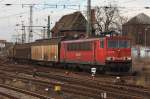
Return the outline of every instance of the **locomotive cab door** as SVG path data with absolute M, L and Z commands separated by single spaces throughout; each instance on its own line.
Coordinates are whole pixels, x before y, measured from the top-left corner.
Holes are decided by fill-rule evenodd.
M 100 65 L 105 65 L 105 46 L 106 48 L 105 43 L 105 39 L 101 39 L 97 41 L 97 45 L 95 53 L 97 63 Z

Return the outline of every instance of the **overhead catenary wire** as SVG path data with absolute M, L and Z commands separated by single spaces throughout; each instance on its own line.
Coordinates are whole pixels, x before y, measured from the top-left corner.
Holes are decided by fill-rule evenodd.
M 34 5 L 34 7 L 40 5 L 44 5 L 44 7 L 40 10 L 52 8 L 53 9 L 63 8 L 66 9 L 79 10 L 80 9 L 80 5 L 75 5 L 63 4 L 65 5 L 57 4 L 43 4 L 41 3 L 37 4 L 39 3 L 35 4 L 36 3 L 30 4 L 18 4 L 20 3 L 16 4 L 12 3 L 13 4 L 10 3 L 6 3 L 8 4 L 0 4 L 0 5 L 9 6 L 21 6 L 23 8 L 28 5 L 29 6 L 30 5 Z M 69 8 L 71 7 L 78 7 L 76 8 Z M 4 17 L 5 17 L 5 16 L 4 15 Z M 6 17 L 7 17 L 7 16 L 6 15 Z
M 2 17 L 0 17 L 0 21 L 2 19 L 12 18 L 18 16 L 18 15 L 27 14 L 28 13 L 28 11 L 20 12 L 15 14 L 11 14 L 12 15 L 2 16 Z M 51 7 L 43 8 L 38 11 L 41 11 L 50 8 Z M 120 8 L 131 8 L 131 7 L 120 7 Z M 74 9 L 72 8 L 72 10 L 78 10 L 78 9 Z M 145 9 L 146 7 L 140 7 Z M 70 9 L 70 8 L 65 8 L 65 9 Z M 134 11 L 139 11 L 139 10 L 134 10 Z M 132 7 L 132 8 L 136 8 L 136 7 Z M 133 12 L 133 9 L 132 9 L 132 12 L 131 13 Z M 139 6 L 138 8 L 140 8 Z M 104 6 L 103 6 L 104 7 Z M 149 7 L 148 7 L 149 8 Z M 81 11 L 81 10 L 80 10 Z M 141 10 L 140 10 L 141 11 Z M 122 13 L 123 13 L 123 12 Z
M 80 10 L 81 5 L 67 5 L 69 4 L 65 5 L 53 4 L 31 4 L 34 5 L 48 5 L 46 6 L 48 7 L 44 6 L 45 7 L 39 10 L 42 10 L 51 8 L 58 9 L 58 7 L 61 7 L 65 9 L 79 10 Z M 1 19 L 10 18 L 11 17 L 15 17 L 15 16 L 27 13 L 27 10 L 26 12 L 22 12 L 14 14 L 1 17 L 0 18 Z M 124 9 L 131 8 L 135 8 L 133 9 L 140 8 L 150 8 L 150 7 L 145 7 L 147 6 L 143 7 L 122 7 L 124 6 L 120 7 L 122 6 L 118 6 L 116 7 Z M 1 5 L 32 5 L 30 4 L 0 4 Z M 72 8 L 66 8 L 69 7 L 78 7 L 78 9 Z M 106 6 L 99 6 L 102 7 L 108 7 Z M 96 6 L 91 6 L 93 8 Z M 1 1 L 2 1 L 3 0 L 1 0 Z M 86 7 L 86 6 L 85 5 L 85 7 Z
M 50 6 L 56 9 L 60 6 L 64 8 L 62 9 L 69 9 L 71 8 L 67 8 L 68 6 L 71 7 L 71 6 L 74 7 L 79 7 L 81 5 L 52 5 Z M 29 12 L 27 11 L 23 12 L 22 12 L 10 15 L 0 17 L 0 19 L 10 18 L 11 17 L 15 17 L 15 16 L 27 13 Z M 38 11 L 42 10 L 50 8 L 51 7 L 46 7 L 41 9 Z M 71 9 L 73 10 L 79 10 L 77 9 Z M 22 5 L 27 5 L 28 4 L 24 4 Z M 21 5 L 23 4 L 19 4 Z M 34 5 L 34 4 L 33 3 L 33 5 Z
M 5 4 L 0 4 L 1 5 L 11 6 L 16 5 L 14 6 L 18 6 L 22 5 L 20 6 L 33 5 L 38 5 L 51 6 L 59 7 L 62 6 L 60 7 L 73 6 L 78 6 L 80 4 L 52 4 L 44 3 L 46 4 L 42 3 L 44 4 L 40 3 L 30 3 L 32 4 L 28 3 L 30 4 L 26 3 L 28 4 L 23 3 L 25 4 L 18 3 L 14 4 L 16 3 L 7 3 Z

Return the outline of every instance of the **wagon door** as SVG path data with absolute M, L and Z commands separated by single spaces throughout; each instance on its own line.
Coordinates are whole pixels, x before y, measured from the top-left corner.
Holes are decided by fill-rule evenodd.
M 61 44 L 60 48 L 61 46 L 60 51 L 60 60 L 61 62 L 65 62 L 66 56 L 66 50 L 65 46 L 66 44 L 61 42 Z

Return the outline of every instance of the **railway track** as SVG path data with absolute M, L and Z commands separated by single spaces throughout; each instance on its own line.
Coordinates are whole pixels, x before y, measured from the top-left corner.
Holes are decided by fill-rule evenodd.
M 21 89 L 6 85 L 2 84 L 0 84 L 0 94 L 7 97 L 11 99 L 25 99 L 30 97 L 31 98 L 32 96 L 32 99 L 52 99 L 49 97 L 45 97 L 47 96 L 42 95 L 32 92 Z
M 66 71 L 57 69 L 49 68 L 51 69 L 47 68 L 44 68 L 40 67 L 39 69 L 39 66 L 37 71 L 41 74 L 46 74 L 46 76 L 50 75 L 57 76 L 62 77 L 60 78 L 67 77 L 67 79 L 72 79 L 70 80 L 79 79 L 83 79 L 83 77 L 88 80 L 92 80 L 93 83 L 92 77 L 91 79 L 91 75 L 88 74 L 88 77 L 87 74 L 83 73 L 79 74 L 79 71 L 78 74 L 72 74 L 70 75 L 72 76 L 68 75 L 66 77 L 65 72 Z M 24 72 L 29 74 L 33 74 L 33 71 L 32 70 L 36 67 L 32 66 L 24 65 L 18 65 L 20 66 L 12 64 L 11 63 L 11 68 L 12 66 L 11 70 L 14 71 L 16 70 L 17 72 L 21 71 L 19 72 Z M 115 76 L 108 76 L 104 75 L 106 76 L 97 75 L 99 76 L 95 78 L 94 81 L 97 82 L 101 82 L 109 84 L 112 84 L 113 86 L 114 82 Z M 118 83 L 118 84 L 127 87 L 125 86 L 132 88 L 130 87 L 135 88 L 142 88 L 147 90 L 148 88 L 150 91 L 150 88 L 148 87 L 140 86 L 132 84 L 126 83 L 120 84 L 122 83 Z M 128 80 L 129 79 L 131 79 L 131 76 L 127 77 L 129 76 L 124 76 L 126 77 L 122 77 Z M 9 66 L 5 65 L 4 64 L 4 68 L 5 66 L 8 71 L 10 68 Z
M 54 80 L 47 80 L 43 81 L 43 79 L 37 78 L 38 79 L 33 78 L 25 77 L 16 76 L 15 73 L 13 76 L 12 74 L 0 71 L 2 74 L 5 74 L 3 75 L 1 75 L 0 78 L 12 80 L 13 82 L 13 79 L 16 79 L 20 81 L 26 82 L 30 81 L 34 84 L 42 86 L 45 88 L 51 87 L 52 89 L 55 85 L 60 84 L 61 84 L 62 88 L 62 91 L 65 92 L 76 94 L 95 98 L 100 98 L 97 93 L 94 92 L 99 91 L 91 88 L 90 90 L 90 88 L 77 85 L 70 84 L 63 82 L 59 83 L 61 82 Z
M 141 90 L 141 88 L 132 87 L 125 85 L 117 85 L 109 83 L 105 84 L 107 83 L 97 81 L 90 79 L 86 80 L 84 79 L 80 79 L 76 78 L 68 77 L 65 78 L 65 77 L 61 75 L 50 74 L 46 77 L 54 79 L 58 79 L 62 81 L 65 81 L 71 83 L 78 84 L 84 86 L 86 86 L 97 89 L 100 89 L 104 91 L 108 91 L 108 93 L 110 92 L 114 92 L 120 94 L 118 93 L 122 94 L 126 94 L 130 95 L 129 94 L 132 96 L 133 95 L 141 96 L 148 95 L 146 96 L 150 97 L 150 91 L 149 89 L 145 89 Z M 132 92 L 131 94 L 128 92 Z
M 37 79 L 33 79 L 26 77 L 19 77 L 15 75 L 10 74 L 6 74 L 6 71 L 4 76 L 3 74 L 0 78 L 2 78 L 3 77 L 8 79 L 8 78 L 13 80 L 14 78 L 17 79 L 24 81 L 31 81 L 37 84 L 38 83 L 39 83 L 43 86 L 48 87 L 49 85 L 53 85 L 51 87 L 57 84 L 59 84 L 63 87 L 62 90 L 63 91 L 72 93 L 77 94 L 79 94 L 85 96 L 92 97 L 98 99 L 96 98 L 100 98 L 101 93 L 106 92 L 108 95 L 108 99 L 111 99 L 113 96 L 113 99 L 116 99 L 114 98 L 119 97 L 125 99 L 142 99 L 142 97 L 134 95 L 129 95 L 122 93 L 117 92 L 113 92 L 112 89 L 108 91 L 108 89 L 106 90 L 107 89 L 103 87 L 99 88 L 95 88 L 87 86 L 79 85 L 75 84 L 71 84 L 67 82 L 50 80 L 51 81 L 43 81 L 43 78 L 42 80 L 38 80 L 41 78 Z M 2 71 L 1 72 L 2 74 Z
M 50 74 L 48 75 L 47 76 L 49 78 L 52 79 L 56 79 L 60 81 L 65 81 L 62 83 L 76 84 L 80 84 L 77 86 L 80 86 L 81 89 L 81 86 L 81 85 L 85 87 L 88 87 L 94 89 L 93 93 L 97 93 L 95 94 L 97 95 L 103 92 L 106 92 L 110 94 L 110 96 L 119 97 L 129 98 L 134 99 L 141 99 L 143 98 L 139 95 L 136 94 L 138 93 L 132 94 L 129 95 L 128 93 L 129 89 L 127 87 L 126 91 L 124 88 L 120 87 L 117 85 L 113 85 L 113 86 L 111 85 L 99 83 L 97 83 L 94 81 L 93 81 L 89 83 L 88 79 L 87 81 L 84 80 L 84 81 L 77 79 L 76 80 L 70 77 L 70 78 L 68 77 L 66 78 L 63 76 L 51 74 Z M 47 77 L 46 76 L 46 75 L 42 75 L 43 77 Z M 150 94 L 145 91 L 144 93 L 148 94 Z M 82 89 L 84 91 L 86 91 L 86 89 Z M 50 77 L 49 75 L 50 75 L 52 76 Z M 85 83 L 86 81 L 88 83 Z M 73 86 L 70 87 L 73 88 Z M 80 89 L 78 89 L 78 90 L 82 90 Z M 85 95 L 88 93 L 84 94 Z M 116 93 L 118 94 L 113 94 Z M 98 90 L 94 90 L 96 89 Z M 80 93 L 82 93 L 81 91 Z M 92 93 L 91 91 L 90 93 Z M 131 92 L 131 89 L 130 90 Z M 122 90 L 124 91 L 121 91 Z
M 111 97 L 121 97 L 127 99 L 143 99 L 143 97 L 149 98 L 150 96 L 150 90 L 146 88 L 143 87 L 143 88 L 131 85 L 121 84 L 114 85 L 116 84 L 109 82 L 102 82 L 98 80 L 92 80 L 91 78 L 85 79 L 72 77 L 67 75 L 62 75 L 52 72 L 52 73 L 44 69 L 40 69 L 40 72 L 38 72 L 38 76 L 41 77 L 55 80 L 63 82 L 63 85 L 63 86 L 67 88 L 67 85 L 65 86 L 64 84 L 70 84 L 71 88 L 76 88 L 73 86 L 79 87 L 84 89 L 77 89 L 80 90 L 84 91 L 88 90 L 92 90 L 91 91 L 90 93 L 96 93 L 95 95 L 99 97 L 98 95 L 103 92 L 107 92 Z M 28 74 L 32 74 L 31 68 L 27 66 L 24 68 L 25 67 L 20 67 L 22 68 L 21 70 L 17 64 L 16 67 L 13 65 L 11 66 L 15 69 L 14 70 L 11 68 L 12 69 L 5 68 L 6 72 L 7 70 L 11 71 L 18 71 L 23 72 Z M 69 91 L 69 87 L 68 89 L 64 91 Z M 76 91 L 76 95 L 78 93 L 79 95 L 78 91 Z M 81 95 L 85 95 L 84 93 Z M 91 96 L 90 94 L 88 95 Z M 81 91 L 80 93 L 82 93 Z

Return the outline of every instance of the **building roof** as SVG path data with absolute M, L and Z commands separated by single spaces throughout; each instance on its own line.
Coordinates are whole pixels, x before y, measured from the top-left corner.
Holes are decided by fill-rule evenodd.
M 126 23 L 124 25 L 138 24 L 143 24 L 150 25 L 150 17 L 147 15 L 143 13 L 139 14 L 136 16 L 132 18 Z
M 74 13 L 63 16 L 58 22 L 57 21 L 55 25 L 52 29 L 51 32 L 56 33 L 60 32 L 61 31 L 67 31 L 71 30 L 80 31 L 86 31 L 86 24 L 87 22 L 85 18 L 81 13 L 82 12 L 77 11 L 79 12 L 74 12 Z

